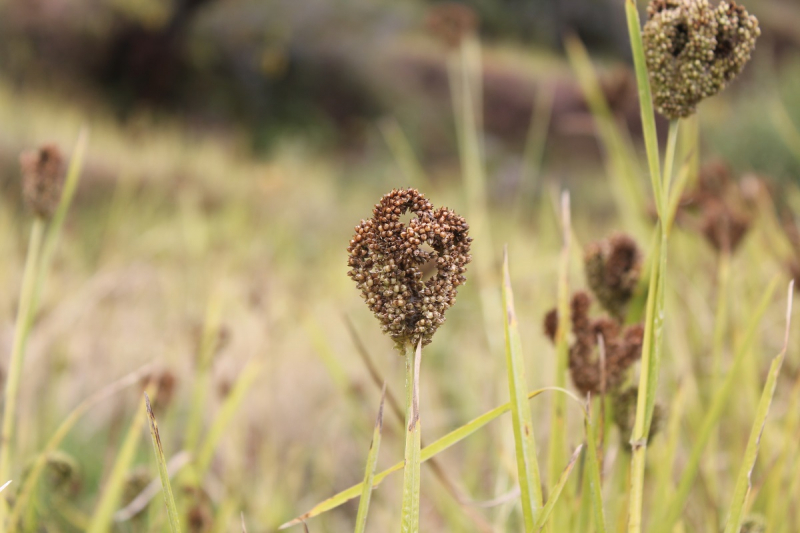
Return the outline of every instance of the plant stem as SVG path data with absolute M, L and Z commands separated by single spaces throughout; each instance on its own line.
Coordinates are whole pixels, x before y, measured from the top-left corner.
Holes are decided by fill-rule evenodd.
M 401 533 L 418 533 L 419 529 L 420 473 L 420 458 L 421 426 L 419 418 L 419 372 L 421 353 L 421 342 L 415 351 L 411 346 L 404 346 L 406 371 L 405 381 L 406 397 L 406 414 L 403 493 L 401 521 Z
M 16 320 L 14 338 L 9 364 L 7 380 L 5 390 L 5 400 L 2 430 L 0 437 L 0 480 L 8 480 L 11 455 L 10 450 L 13 434 L 19 385 L 24 357 L 26 340 L 29 330 L 29 317 L 36 284 L 36 274 L 45 226 L 45 221 L 38 217 L 33 221 L 23 274 L 21 290 Z M 0 498 L 0 524 L 3 524 L 8 510 L 5 498 Z

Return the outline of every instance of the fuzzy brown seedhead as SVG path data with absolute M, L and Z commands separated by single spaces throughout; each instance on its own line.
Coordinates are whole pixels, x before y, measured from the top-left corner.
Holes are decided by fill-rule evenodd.
M 628 442 L 634 427 L 636 414 L 638 395 L 638 389 L 635 385 L 624 390 L 615 392 L 612 396 L 612 411 L 615 424 L 620 432 L 621 440 L 626 444 L 626 448 L 630 451 L 630 446 Z M 660 430 L 665 418 L 665 412 L 664 408 L 661 404 L 655 403 L 650 428 L 648 435 L 649 442 Z
M 651 0 L 648 9 L 648 19 L 643 30 L 643 38 L 646 60 L 656 109 L 663 115 L 671 119 L 686 117 L 694 113 L 699 102 L 718 93 L 740 73 L 750 58 L 760 31 L 757 19 L 733 1 L 723 0 L 715 9 L 705 0 Z
M 452 2 L 444 2 L 431 7 L 427 16 L 426 25 L 431 34 L 449 48 L 457 48 L 465 37 L 476 32 L 479 20 L 474 10 L 463 4 Z
M 588 283 L 594 294 L 602 306 L 617 320 L 621 320 L 624 316 L 628 303 L 633 295 L 641 274 L 642 255 L 635 241 L 626 234 L 616 234 L 602 241 L 590 244 L 587 248 L 585 256 L 585 267 Z
M 49 144 L 35 150 L 29 150 L 22 153 L 19 158 L 23 180 L 22 188 L 24 200 L 37 215 L 47 221 L 51 218 L 60 200 L 64 182 L 65 172 L 64 159 L 57 145 Z
M 386 194 L 374 208 L 372 218 L 360 221 L 348 248 L 350 270 L 348 274 L 356 283 L 369 308 L 381 322 L 383 331 L 394 340 L 399 349 L 409 345 L 414 347 L 421 341 L 423 345 L 429 344 L 435 331 L 445 320 L 445 313 L 455 302 L 458 287 L 465 283 L 466 265 L 471 261 L 469 228 L 465 220 L 447 208 L 434 209 L 431 203 L 416 189 L 398 189 Z M 429 279 L 423 281 L 423 269 L 427 263 L 434 265 L 437 272 Z M 407 226 L 399 218 L 409 210 L 413 216 Z
M 753 201 L 742 189 L 743 184 L 737 183 L 732 177 L 728 166 L 720 161 L 716 160 L 705 164 L 700 170 L 696 187 L 684 194 L 681 201 L 682 208 L 678 215 L 678 223 L 696 228 L 717 252 L 734 253 L 747 234 L 752 224 L 753 214 Z M 748 187 L 753 188 L 751 183 Z
M 581 393 L 595 395 L 618 388 L 624 381 L 628 370 L 633 363 L 640 358 L 643 336 L 643 329 L 641 325 L 634 325 L 623 328 L 618 321 L 607 318 L 591 319 L 589 315 L 591 304 L 591 298 L 585 291 L 574 294 L 571 303 L 572 330 L 574 339 L 569 351 L 569 369 L 573 383 Z M 550 311 L 545 318 L 545 333 L 554 340 L 554 325 L 558 321 L 557 311 Z M 598 348 L 598 337 L 602 338 L 605 351 L 605 383 L 603 383 L 603 368 Z

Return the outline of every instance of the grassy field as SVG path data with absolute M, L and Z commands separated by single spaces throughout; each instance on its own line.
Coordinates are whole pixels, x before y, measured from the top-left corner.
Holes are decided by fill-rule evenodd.
M 271 531 L 329 497 L 362 481 L 385 380 L 387 392 L 376 471 L 404 460 L 403 360 L 364 305 L 347 273 L 347 248 L 355 226 L 391 188 L 417 186 L 435 206 L 446 205 L 469 220 L 473 242 L 466 284 L 431 344 L 422 351 L 419 406 L 424 444 L 431 443 L 509 401 L 509 378 L 531 391 L 548 388 L 529 402 L 540 484 L 529 467 L 519 469 L 521 404 L 448 448 L 421 466 L 421 531 L 532 531 L 532 519 L 553 533 L 603 531 L 710 532 L 790 532 L 800 530 L 800 358 L 797 328 L 791 329 L 783 363 L 790 262 L 798 256 L 775 205 L 800 213 L 800 191 L 789 181 L 771 194 L 756 181 L 740 180 L 731 188 L 747 206 L 748 232 L 733 253 L 716 250 L 684 210 L 662 242 L 655 218 L 648 164 L 654 154 L 673 181 L 656 174 L 666 224 L 671 200 L 697 188 L 699 163 L 709 159 L 703 144 L 692 138 L 696 121 L 682 121 L 675 144 L 662 141 L 660 153 L 639 149 L 607 116 L 592 87 L 593 71 L 577 41 L 567 48 L 573 68 L 592 101 L 604 157 L 570 179 L 536 154 L 546 151 L 547 124 L 534 124 L 524 160 L 529 165 L 524 194 L 498 194 L 485 158 L 475 106 L 478 43 L 468 40 L 451 60 L 459 149 L 449 165 L 426 168 L 396 142 L 385 146 L 376 126 L 373 154 L 354 163 L 345 156 L 317 149 L 296 138 L 281 142 L 266 159 L 255 159 L 238 132 L 200 133 L 179 121 L 145 114 L 121 127 L 102 106 L 84 106 L 47 94 L 0 85 L 0 252 L 0 344 L 5 355 L 13 352 L 33 218 L 21 201 L 17 153 L 51 140 L 70 156 L 82 130 L 87 142 L 77 192 L 53 249 L 44 248 L 43 280 L 24 352 L 8 475 L 8 531 L 171 531 L 142 393 L 151 397 L 183 531 Z M 651 392 L 635 425 L 632 403 L 623 417 L 611 396 L 584 401 L 567 373 L 567 346 L 576 339 L 564 329 L 559 352 L 544 333 L 544 317 L 556 305 L 566 311 L 572 292 L 589 289 L 583 260 L 587 246 L 616 232 L 629 233 L 643 252 L 643 271 L 626 324 L 642 323 L 656 341 L 622 382 Z M 390 475 L 372 494 L 366 531 L 391 531 L 400 523 L 403 474 Z M 358 497 L 306 523 L 311 533 L 353 530 L 359 508 Z M 770 97 L 763 127 L 789 147 L 800 137 L 797 126 Z M 699 130 L 715 147 L 726 134 L 702 115 L 726 118 L 737 99 L 701 105 Z M 522 484 L 555 505 L 527 510 L 516 487 Z M 635 446 L 647 433 L 642 414 L 655 408 L 658 430 L 646 447 Z M 657 344 L 662 347 L 657 381 L 641 369 L 656 367 Z M 639 497 L 642 525 L 629 525 Z M 507 327 L 511 290 L 516 320 Z M 798 164 L 788 150 L 782 169 Z M 8 376 L 11 356 L 3 355 L 3 375 Z

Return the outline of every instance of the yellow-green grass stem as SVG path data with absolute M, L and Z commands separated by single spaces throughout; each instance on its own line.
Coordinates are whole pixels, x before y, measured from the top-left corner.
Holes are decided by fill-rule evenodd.
M 765 290 L 761 300 L 755 308 L 738 347 L 734 355 L 734 361 L 718 391 L 716 391 L 709 407 L 706 411 L 700 429 L 694 437 L 691 450 L 676 490 L 673 496 L 666 504 L 662 513 L 654 523 L 654 533 L 670 533 L 678 521 L 694 485 L 701 461 L 709 440 L 723 413 L 728 405 L 736 383 L 738 373 L 744 363 L 744 359 L 750 354 L 761 320 L 777 288 L 778 280 L 776 276 Z
M 405 365 L 406 411 L 403 492 L 401 515 L 401 533 L 418 533 L 419 529 L 420 473 L 421 457 L 420 459 L 421 427 L 419 409 L 419 375 L 421 355 L 421 341 L 415 350 L 410 346 L 405 346 Z
M 31 311 L 36 283 L 36 275 L 45 227 L 45 221 L 37 216 L 32 225 L 23 273 L 21 290 L 18 307 L 11 355 L 9 360 L 8 375 L 5 388 L 5 397 L 2 430 L 0 437 L 0 479 L 4 482 L 9 479 L 17 405 L 26 341 L 29 331 L 29 315 Z M 0 498 L 0 524 L 4 523 L 8 512 L 8 506 L 5 498 Z
M 109 531 L 115 512 L 119 506 L 123 491 L 126 477 L 135 459 L 141 438 L 141 425 L 147 415 L 145 404 L 140 404 L 133 417 L 131 423 L 122 443 L 107 481 L 100 492 L 100 498 L 87 529 L 87 533 L 103 533 Z M 150 386 L 148 392 L 153 393 L 154 387 Z
M 504 251 L 502 296 L 506 315 L 505 326 L 506 350 L 506 359 L 512 411 L 512 421 L 515 443 L 518 479 L 520 487 L 522 510 L 526 533 L 533 532 L 543 504 L 543 498 L 531 412 L 525 393 L 527 389 L 521 342 L 510 279 L 507 247 Z
M 569 345 L 568 338 L 570 327 L 569 282 L 570 249 L 571 245 L 570 198 L 568 191 L 563 191 L 561 200 L 562 249 L 560 253 L 557 295 L 558 319 L 555 342 L 556 346 L 556 355 L 555 386 L 565 389 L 567 382 Z M 550 437 L 548 451 L 547 477 L 550 484 L 555 482 L 566 460 L 566 397 L 557 394 L 553 399 L 551 410 Z M 566 525 L 568 508 L 562 505 L 563 512 L 555 512 L 552 521 L 555 531 L 564 531 L 568 526 Z M 571 503 L 572 495 L 568 486 L 566 497 L 567 503 Z
M 751 476 L 757 457 L 759 446 L 776 388 L 779 374 L 783 364 L 788 347 L 792 307 L 794 281 L 791 281 L 788 288 L 788 299 L 786 315 L 786 326 L 783 347 L 780 353 L 772 360 L 766 382 L 764 386 L 741 465 L 739 471 L 725 528 L 724 533 L 739 533 L 745 513 L 746 501 L 751 491 Z
M 149 398 L 145 392 L 145 401 L 149 422 L 151 437 L 158 466 L 159 476 L 161 480 L 163 496 L 167 510 L 171 533 L 180 533 L 181 531 L 179 516 L 170 484 L 168 469 L 158 428 L 154 413 L 153 413 Z
M 510 401 L 475 418 L 433 442 L 421 450 L 420 457 L 420 462 L 427 461 L 474 434 L 489 423 L 513 409 Z M 363 488 L 361 482 L 332 496 L 316 505 L 309 511 L 281 525 L 278 529 L 285 529 L 294 525 L 298 525 L 311 518 L 315 517 L 340 506 L 359 495 Z M 527 400 L 532 399 L 548 391 L 558 392 L 566 395 L 577 403 L 582 410 L 584 402 L 568 390 L 555 387 L 547 387 L 527 393 Z M 403 469 L 405 463 L 402 461 L 375 475 L 373 482 L 373 488 L 378 486 L 386 477 Z
M 386 386 L 384 382 L 379 409 L 374 428 L 366 465 L 364 477 L 362 484 L 362 491 L 356 518 L 356 522 L 354 533 L 365 533 L 367 518 L 373 487 L 373 482 L 380 448 L 383 423 L 383 411 L 386 394 Z

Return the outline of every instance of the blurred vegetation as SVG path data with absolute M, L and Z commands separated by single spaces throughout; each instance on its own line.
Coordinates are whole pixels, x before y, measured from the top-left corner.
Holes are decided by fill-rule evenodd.
M 211 449 L 205 476 L 175 478 L 175 494 L 197 532 L 238 530 L 242 511 L 249 531 L 268 531 L 362 478 L 380 393 L 346 325 L 349 320 L 389 389 L 401 397 L 403 366 L 346 277 L 346 248 L 353 228 L 392 187 L 418 185 L 436 205 L 448 205 L 471 220 L 480 212 L 469 197 L 451 98 L 451 70 L 459 55 L 426 31 L 429 2 L 188 0 L 169 5 L 153 0 L 85 0 L 74 2 L 5 0 L 0 3 L 0 253 L 0 342 L 4 372 L 10 348 L 31 216 L 21 203 L 18 156 L 22 150 L 55 141 L 69 155 L 82 125 L 91 131 L 84 171 L 33 325 L 24 370 L 16 451 L 28 466 L 74 407 L 107 384 L 150 362 L 175 377 L 173 398 L 155 411 L 168 463 L 190 444 Z M 485 316 L 486 295 L 499 298 L 502 246 L 506 242 L 530 390 L 554 384 L 556 353 L 541 329 L 544 314 L 555 305 L 561 242 L 559 191 L 571 191 L 574 240 L 568 276 L 573 288 L 584 287 L 583 246 L 624 228 L 649 251 L 648 205 L 625 203 L 605 165 L 608 155 L 561 44 L 564 32 L 575 31 L 594 54 L 603 92 L 635 156 L 641 155 L 639 113 L 621 9 L 615 2 L 475 2 L 483 46 L 481 165 L 485 165 L 483 239 L 476 239 L 471 277 L 422 361 L 424 439 L 433 439 L 508 400 L 507 381 L 497 317 Z M 751 1 L 765 33 L 743 80 L 700 108 L 701 160 L 723 157 L 737 178 L 755 172 L 769 179 L 770 202 L 758 207 L 753 227 L 730 264 L 730 307 L 722 361 L 730 363 L 749 319 L 771 278 L 788 281 L 794 250 L 779 226 L 800 211 L 800 68 L 799 7 L 790 0 Z M 665 361 L 658 397 L 672 416 L 649 450 L 654 463 L 683 468 L 708 408 L 719 256 L 692 227 L 677 227 L 670 242 Z M 142 430 L 126 474 L 121 504 L 129 504 L 158 474 L 141 408 L 142 387 L 132 386 L 93 406 L 67 435 L 37 489 L 30 513 L 45 531 L 86 531 L 129 431 Z M 489 509 L 459 505 L 422 466 L 423 529 L 447 531 L 519 530 L 517 499 L 501 500 L 516 484 L 511 426 L 505 418 L 440 455 L 441 467 L 473 501 L 502 500 Z M 716 454 L 705 462 L 682 519 L 685 531 L 714 531 L 729 502 L 770 359 L 781 349 L 785 303 L 781 290 L 769 303 L 735 393 L 722 414 Z M 769 495 L 799 494 L 796 437 L 800 364 L 796 326 L 755 471 L 751 510 L 772 519 L 770 531 L 794 531 L 800 519 L 790 500 Z M 367 530 L 394 528 L 399 518 L 400 480 L 396 475 L 374 493 Z M 627 440 L 607 427 L 605 492 L 617 496 L 626 482 Z M 115 531 L 166 531 L 166 515 L 158 496 L 137 519 L 113 526 Z M 378 471 L 402 458 L 402 425 L 387 413 Z M 351 529 L 358 505 L 352 502 L 308 524 L 313 533 Z M 547 435 L 551 398 L 543 395 L 530 403 L 538 435 Z M 572 449 L 583 442 L 582 419 L 570 404 L 566 444 Z M 669 468 L 657 468 L 662 485 L 648 494 L 647 506 L 676 490 Z M 242 402 L 223 428 L 211 431 L 239 383 Z M 609 523 L 624 525 L 624 501 L 608 500 Z M 643 158 L 632 163 L 640 194 L 647 190 Z M 209 349 L 214 332 L 226 340 Z

